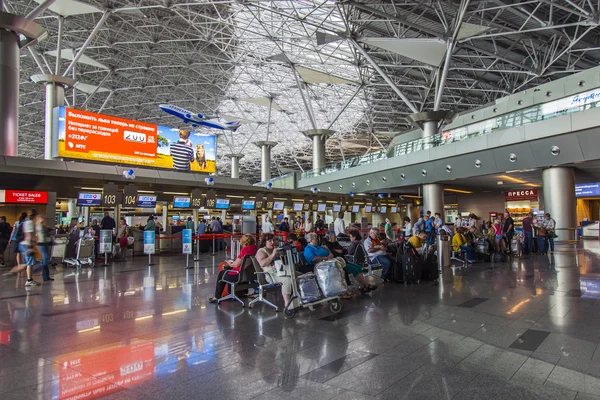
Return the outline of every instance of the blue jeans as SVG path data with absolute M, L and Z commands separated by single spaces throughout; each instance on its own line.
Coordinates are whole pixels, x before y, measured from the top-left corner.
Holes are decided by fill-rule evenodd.
M 392 262 L 387 256 L 381 255 L 376 257 L 371 261 L 381 264 L 382 268 L 382 273 L 381 277 L 385 279 L 388 275 L 391 265 L 392 267 Z
M 46 244 L 39 244 L 38 247 L 40 251 L 42 258 L 41 262 L 42 272 L 42 281 L 46 281 L 50 279 L 49 266 L 48 268 L 49 258 L 49 246 Z
M 460 248 L 461 250 L 466 252 L 468 261 L 469 260 L 474 261 L 475 259 L 473 256 L 473 248 L 470 246 L 460 246 Z
M 33 252 L 29 252 L 26 250 L 28 250 L 23 244 L 19 244 L 18 249 L 21 254 L 22 254 L 26 265 L 29 266 L 34 266 L 36 263 L 35 257 Z
M 523 252 L 524 254 L 528 254 L 532 252 L 532 242 L 533 238 L 532 236 L 532 232 L 530 232 L 524 231 L 524 242 L 523 246 L 524 246 Z
M 547 237 L 545 236 L 539 236 L 537 237 L 538 253 L 541 254 L 547 254 Z
M 554 239 L 547 236 L 546 237 L 546 251 L 548 250 L 548 246 L 553 253 L 554 251 Z

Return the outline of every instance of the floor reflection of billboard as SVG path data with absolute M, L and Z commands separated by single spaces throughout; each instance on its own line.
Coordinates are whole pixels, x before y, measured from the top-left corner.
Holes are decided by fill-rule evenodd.
M 126 387 L 130 387 L 152 378 L 154 374 L 154 343 L 146 341 L 136 341 L 128 345 L 110 345 L 88 351 L 76 352 L 59 357 L 55 371 L 58 379 L 53 380 L 57 386 L 53 392 L 53 399 L 94 399 L 121 390 Z

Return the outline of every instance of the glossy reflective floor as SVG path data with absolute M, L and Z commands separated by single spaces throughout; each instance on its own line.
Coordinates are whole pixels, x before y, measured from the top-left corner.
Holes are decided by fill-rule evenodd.
M 182 257 L 154 257 L 155 266 L 148 267 L 146 258 L 75 273 L 72 269 L 53 274 L 57 281 L 26 291 L 23 280 L 5 276 L 0 283 L 0 399 L 91 399 L 100 397 L 134 399 L 400 399 L 600 399 L 600 247 L 598 242 L 585 242 L 586 249 L 560 248 L 553 255 L 529 257 L 499 264 L 477 264 L 467 269 L 445 270 L 442 285 L 423 284 L 407 288 L 399 284 L 388 284 L 370 295 L 343 301 L 343 312 L 333 316 L 328 307 L 300 311 L 292 321 L 262 304 L 250 311 L 231 301 L 218 307 L 205 301 L 214 288 L 216 267 L 212 257 L 205 256 L 195 269 L 185 271 Z

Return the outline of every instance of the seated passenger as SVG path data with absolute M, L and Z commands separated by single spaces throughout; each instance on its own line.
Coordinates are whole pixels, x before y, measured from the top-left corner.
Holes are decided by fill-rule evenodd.
M 292 294 L 292 276 L 279 276 L 275 270 L 275 265 L 277 261 L 280 261 L 279 252 L 277 245 L 277 240 L 272 233 L 262 234 L 260 242 L 259 249 L 256 255 L 256 259 L 264 272 L 268 272 L 267 280 L 271 282 L 276 282 L 282 284 L 281 290 L 284 301 L 287 307 Z
M 462 250 L 466 252 L 468 262 L 471 263 L 474 261 L 473 255 L 473 251 L 472 247 L 468 243 L 466 238 L 464 235 L 465 230 L 461 227 L 462 228 L 457 228 L 456 233 L 452 238 L 452 246 L 453 250 L 457 252 Z
M 351 238 L 351 242 L 349 246 L 346 248 L 348 255 L 354 255 L 358 246 L 362 244 L 362 238 L 360 232 L 357 230 L 353 230 L 349 232 Z
M 426 232 L 421 230 L 422 231 L 416 231 L 415 235 L 413 235 L 409 240 L 408 238 L 408 243 L 420 254 L 422 254 L 422 248 L 424 243 L 426 242 L 427 234 Z
M 379 239 L 379 229 L 375 228 L 371 228 L 369 232 L 369 237 L 366 238 L 364 242 L 364 246 L 368 256 L 371 262 L 376 262 L 382 265 L 382 279 L 388 279 L 389 275 L 390 268 L 393 264 L 395 262 L 392 258 L 387 256 L 387 251 L 386 246 L 382 245 Z
M 300 241 L 299 240 L 296 234 L 292 233 L 290 233 L 287 237 L 287 243 L 295 247 L 298 253 L 302 253 L 304 251 L 304 247 Z
M 328 260 L 335 257 L 344 257 L 345 249 L 336 241 L 335 232 L 329 231 L 325 236 L 326 241 L 325 244 L 326 248 L 318 245 L 319 237 L 314 233 L 310 233 L 306 235 L 309 241 L 308 245 L 304 251 L 304 257 L 309 264 L 316 264 L 324 259 Z M 377 286 L 369 284 L 362 272 L 362 266 L 347 262 L 344 269 L 356 279 L 360 286 L 360 291 L 364 293 L 377 289 Z M 318 258 L 318 262 L 314 260 Z
M 222 279 L 232 282 L 237 282 L 239 272 L 241 268 L 243 259 L 246 256 L 252 256 L 257 254 L 257 248 L 254 236 L 250 234 L 244 234 L 240 240 L 240 243 L 242 247 L 237 259 L 233 261 L 226 261 L 227 265 L 222 271 L 220 271 L 217 277 L 215 295 L 209 298 L 209 302 L 214 303 L 221 297 L 221 294 L 225 288 L 226 284 Z

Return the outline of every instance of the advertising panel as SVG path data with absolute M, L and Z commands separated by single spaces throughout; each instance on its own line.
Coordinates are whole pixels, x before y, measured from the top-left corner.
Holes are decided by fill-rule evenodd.
M 192 230 L 190 229 L 184 229 L 182 232 L 182 253 L 185 254 L 192 254 Z
M 155 232 L 153 231 L 144 231 L 144 237 L 143 235 L 144 245 L 144 254 L 154 254 L 155 252 Z
M 576 197 L 600 197 L 600 182 L 595 182 L 597 183 L 577 184 L 575 186 L 575 193 Z
M 77 206 L 84 207 L 100 206 L 102 201 L 102 193 L 87 193 L 79 192 L 77 200 Z
M 112 230 L 100 230 L 99 244 L 100 250 L 100 254 L 110 254 L 112 251 L 112 234 L 113 234 Z
M 73 109 L 63 106 L 54 108 L 53 119 L 53 155 L 57 157 L 115 164 L 127 164 L 148 167 L 210 173 L 216 173 L 216 136 L 180 130 L 148 123 Z
M 47 204 L 48 200 L 48 192 L 21 190 L 0 190 L 0 203 L 15 204 Z

